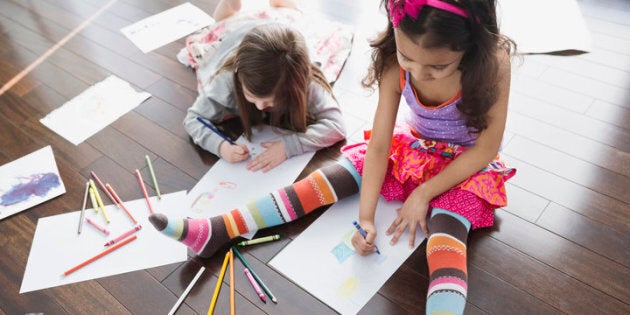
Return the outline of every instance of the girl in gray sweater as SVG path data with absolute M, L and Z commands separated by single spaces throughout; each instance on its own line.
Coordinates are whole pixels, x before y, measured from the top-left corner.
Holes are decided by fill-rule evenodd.
M 199 79 L 199 97 L 188 110 L 184 122 L 184 127 L 198 146 L 232 163 L 243 161 L 251 156 L 244 144 L 230 143 L 199 121 L 198 116 L 213 124 L 235 116 L 240 118 L 246 137 L 251 140 L 252 127 L 264 123 L 290 131 L 280 133 L 279 140 L 261 144 L 267 149 L 247 162 L 247 168 L 253 171 L 260 170 L 266 172 L 293 156 L 327 147 L 345 138 L 345 133 L 341 111 L 330 86 L 319 67 L 311 62 L 305 40 L 298 31 L 285 24 L 271 22 L 267 19 L 245 19 L 236 14 L 240 8 L 240 0 L 222 0 L 213 16 L 218 21 L 226 21 L 222 34 L 207 34 L 205 38 L 216 37 L 211 39 L 212 58 L 207 59 L 203 68 L 208 75 L 208 79 Z M 279 5 L 276 1 L 270 1 L 272 6 Z M 282 1 L 282 6 L 290 2 Z

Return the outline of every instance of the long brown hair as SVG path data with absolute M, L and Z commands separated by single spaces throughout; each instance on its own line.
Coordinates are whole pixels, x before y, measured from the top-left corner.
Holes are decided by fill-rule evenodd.
M 332 89 L 321 70 L 311 62 L 305 40 L 299 32 L 287 26 L 275 23 L 259 25 L 247 33 L 236 50 L 226 61 L 220 71 L 234 71 L 234 91 L 245 136 L 251 140 L 252 127 L 262 123 L 264 119 L 264 113 L 256 108 L 254 104 L 247 101 L 243 93 L 243 84 L 253 94 L 260 97 L 274 96 L 274 108 L 268 112 L 270 125 L 298 132 L 305 132 L 308 125 L 315 120 L 308 115 L 307 107 L 308 97 L 307 93 L 310 82 L 314 81 L 322 86 L 332 95 Z
M 497 57 L 498 50 L 504 50 L 510 55 L 516 50 L 516 45 L 513 41 L 499 33 L 496 15 L 496 4 L 494 0 L 441 0 L 460 7 L 468 13 L 468 19 L 440 9 L 427 6 L 422 8 L 417 18 L 406 16 L 400 20 L 399 29 L 411 38 L 425 36 L 424 42 L 426 48 L 446 47 L 454 51 L 464 51 L 464 55 L 459 66 L 461 72 L 462 100 L 457 106 L 460 111 L 466 116 L 467 126 L 472 128 L 474 132 L 480 132 L 488 127 L 487 112 L 497 99 L 497 91 L 499 63 Z M 388 67 L 397 64 L 393 24 L 389 20 L 387 29 L 379 34 L 370 44 L 374 49 L 372 55 L 373 60 L 368 73 L 361 83 L 366 87 L 371 87 L 376 83 L 380 83 L 384 70 Z M 382 5 L 387 9 L 387 0 L 383 0 Z

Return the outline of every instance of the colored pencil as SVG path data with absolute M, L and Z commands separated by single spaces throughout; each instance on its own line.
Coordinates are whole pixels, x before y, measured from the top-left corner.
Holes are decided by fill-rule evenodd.
M 246 268 L 248 268 L 252 275 L 256 281 L 261 287 L 263 290 L 272 301 L 272 302 L 277 303 L 277 299 L 269 289 L 264 283 L 262 280 L 252 268 L 242 255 L 238 250 L 236 247 L 232 247 L 233 253 L 235 253 L 237 257 Z
M 154 212 L 145 186 L 140 172 L 137 168 L 135 171 L 135 172 L 141 188 L 148 206 L 149 210 L 151 214 Z
M 82 205 L 82 209 L 81 211 L 79 224 L 78 229 L 78 234 L 81 234 L 83 223 L 84 225 L 84 217 L 87 200 L 88 195 L 89 191 L 89 182 L 86 182 L 86 184 L 83 202 Z
M 115 199 L 106 188 L 103 183 L 99 178 L 94 171 L 91 171 L 91 175 L 94 179 L 101 189 L 101 190 L 105 192 L 108 197 L 112 202 L 115 206 L 119 208 L 119 206 Z
M 230 267 L 230 313 L 231 315 L 235 315 L 235 293 L 234 272 L 234 264 L 233 255 L 234 255 L 232 250 L 229 251 L 230 255 L 229 261 Z
M 153 169 L 151 161 L 148 155 L 145 155 L 145 160 L 146 158 L 147 163 L 154 185 L 158 199 L 161 199 L 161 194 L 160 192 L 158 183 Z
M 206 122 L 203 118 L 198 116 L 197 119 L 201 123 L 212 131 L 226 141 L 232 145 L 233 145 L 236 143 L 209 123 Z
M 211 302 L 210 306 L 207 313 L 208 315 L 212 315 L 215 307 L 216 306 L 216 302 L 218 297 L 225 274 L 229 260 L 229 258 L 230 252 L 227 252 L 225 256 L 221 270 L 215 288 Z
M 280 234 L 275 234 L 277 235 L 272 235 L 258 238 L 240 242 L 236 245 L 241 246 L 252 245 L 267 242 L 274 241 L 280 239 Z
M 105 250 L 89 259 L 70 269 L 64 272 L 64 275 L 67 276 L 72 273 L 79 269 L 84 267 L 89 264 L 104 256 L 121 247 L 136 239 L 138 235 L 133 235 L 133 236 Z
M 134 224 L 135 224 L 139 223 L 137 221 L 126 207 L 120 198 L 114 190 L 112 186 L 107 183 L 106 182 L 106 187 L 111 193 L 116 200 L 117 202 L 120 206 L 126 213 L 128 217 L 132 220 Z
M 178 300 L 169 312 L 168 315 L 173 315 L 177 310 L 185 298 L 189 293 L 192 289 L 205 270 L 205 267 L 202 266 L 190 283 Z

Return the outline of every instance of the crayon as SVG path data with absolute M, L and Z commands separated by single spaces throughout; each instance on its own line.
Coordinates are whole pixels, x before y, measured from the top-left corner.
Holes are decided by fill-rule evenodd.
M 143 227 L 139 224 L 137 224 L 131 229 L 123 233 L 117 237 L 107 242 L 104 246 L 110 246 L 115 244 L 121 241 L 127 237 L 140 230 Z
M 258 238 L 250 240 L 240 242 L 236 245 L 241 246 L 252 245 L 266 242 L 273 241 L 280 239 L 280 235 L 278 234 L 274 234 L 276 235 L 272 235 Z
M 103 227 L 98 224 L 89 218 L 86 218 L 86 221 L 92 225 L 94 227 L 107 235 L 111 234 L 110 233 L 110 231 Z
M 254 290 L 261 300 L 265 303 L 266 303 L 266 297 L 262 290 L 251 274 L 251 273 L 248 268 L 244 268 L 244 272 L 248 280 L 254 289 Z
M 272 302 L 277 303 L 277 299 L 269 289 L 264 283 L 262 280 L 255 272 L 249 264 L 241 254 L 236 247 L 232 247 L 233 252 L 245 267 L 248 268 L 252 275 L 256 281 L 261 287 L 266 294 L 271 298 Z
M 365 238 L 367 235 L 366 231 L 359 225 L 357 221 L 353 221 L 353 224 L 361 235 Z M 380 251 L 376 245 L 374 245 L 375 249 L 376 249 L 376 253 L 380 255 L 381 254 Z

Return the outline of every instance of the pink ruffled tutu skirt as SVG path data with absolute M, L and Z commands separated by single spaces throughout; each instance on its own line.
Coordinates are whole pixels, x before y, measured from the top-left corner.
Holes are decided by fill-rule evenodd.
M 388 168 L 380 194 L 388 201 L 396 200 L 404 201 L 418 185 L 430 179 L 441 171 L 458 156 L 468 148 L 454 144 L 422 139 L 414 137 L 408 130 L 397 129 L 393 136 Z M 494 209 L 508 205 L 504 183 L 515 174 L 516 169 L 507 167 L 497 156 L 489 165 L 450 190 L 433 199 L 430 203 L 431 208 L 437 207 L 460 214 L 470 221 L 473 229 L 492 226 L 494 222 Z M 362 176 L 365 153 L 367 149 L 367 141 L 342 147 L 342 152 L 352 163 Z

